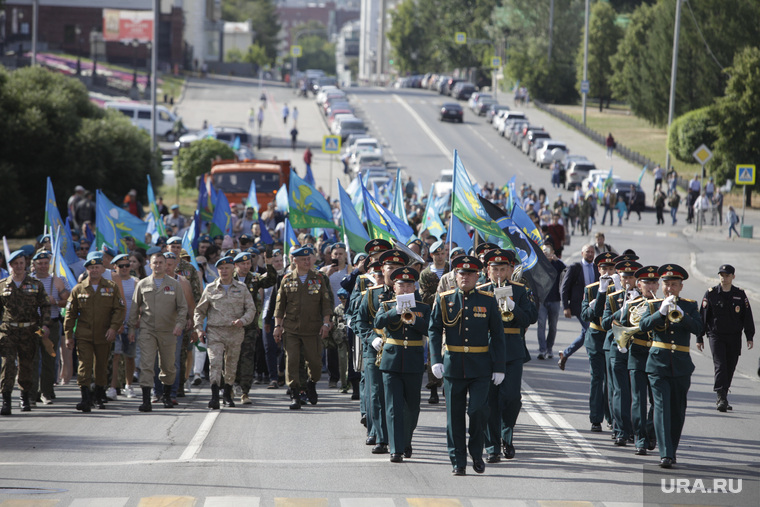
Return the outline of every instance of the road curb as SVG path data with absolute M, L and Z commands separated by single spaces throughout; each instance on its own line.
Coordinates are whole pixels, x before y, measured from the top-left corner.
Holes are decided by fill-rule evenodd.
M 691 251 L 690 256 L 690 270 L 691 274 L 701 281 L 709 286 L 714 286 L 720 283 L 719 278 L 715 277 L 710 277 L 704 274 L 697 266 L 697 254 Z M 750 289 L 742 288 L 742 289 L 749 298 L 760 302 L 760 294 Z

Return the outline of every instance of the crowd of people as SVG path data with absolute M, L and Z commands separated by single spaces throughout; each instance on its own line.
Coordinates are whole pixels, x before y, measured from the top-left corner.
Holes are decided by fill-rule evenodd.
M 552 359 L 559 313 L 579 321 L 581 333 L 558 357 L 560 370 L 584 344 L 590 361 L 590 431 L 599 432 L 605 419 L 619 447 L 633 442 L 640 456 L 659 446 L 660 466 L 669 467 L 675 462 L 693 365 L 689 355 L 690 336 L 709 337 L 716 364 L 718 410 L 728 409 L 727 395 L 744 333 L 751 348 L 754 328 L 747 298 L 735 308 L 743 323 L 728 336 L 716 322 L 723 316 L 722 293 L 732 293 L 733 267 L 720 267 L 727 284 L 709 290 L 702 306 L 679 295 L 689 274 L 677 264 L 642 265 L 632 249 L 618 255 L 599 232 L 581 251 L 582 260 L 565 267 L 561 257 L 576 226 L 582 234 L 589 232 L 568 214 L 561 196 L 550 205 L 544 191 L 523 184 L 515 196 L 539 228 L 555 282 L 544 300 L 538 300 L 514 252 L 483 241 L 467 252 L 444 235 L 434 236 L 421 225 L 424 206 L 410 185 L 406 203 L 409 222 L 419 236 L 405 244 L 373 239 L 358 253 L 326 234 L 314 238 L 308 230 L 297 231 L 299 245 L 285 254 L 283 214 L 270 202 L 258 221 L 249 207 L 234 207 L 233 236 L 200 235 L 196 252 L 185 251 L 180 235 L 187 225 L 175 206 L 163 218 L 172 237 L 160 237 L 146 250 L 127 237 L 123 254 L 106 247 L 95 251 L 77 226 L 71 231 L 79 261 L 70 265 L 78 278 L 74 288 L 50 273 L 51 238 L 47 235 L 9 255 L 0 289 L 3 416 L 12 414 L 11 392 L 18 380 L 22 411 L 55 401 L 55 387 L 69 383 L 75 367 L 81 398 L 75 409 L 85 413 L 125 397 L 142 396 L 139 412 L 151 412 L 156 402 L 168 410 L 205 381 L 211 389 L 210 410 L 251 403 L 251 386 L 264 383 L 270 390 L 287 386 L 292 410 L 319 403 L 318 383 L 326 372 L 329 386 L 358 400 L 366 439 L 374 454 L 390 454 L 391 463 L 411 458 L 425 373 L 430 404 L 440 403 L 439 388 L 446 399 L 447 444 L 453 475 L 465 475 L 469 453 L 475 473 L 484 473 L 486 463 L 515 458 L 515 427 L 521 408 L 522 365 L 531 359 L 525 332 L 537 323 L 538 360 Z M 509 197 L 505 189 L 486 182 L 481 193 L 501 207 Z M 74 211 L 87 194 L 77 188 Z M 273 240 L 264 244 L 260 222 Z M 655 401 L 647 407 L 649 390 Z M 663 298 L 656 297 L 660 282 Z

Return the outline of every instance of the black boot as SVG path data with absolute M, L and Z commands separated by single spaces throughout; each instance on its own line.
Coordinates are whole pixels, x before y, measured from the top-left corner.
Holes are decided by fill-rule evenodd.
M 212 397 L 210 401 L 209 400 L 208 408 L 217 410 L 220 408 L 219 397 L 219 387 L 216 383 L 211 385 Z
M 139 412 L 152 412 L 151 395 L 151 387 L 142 387 L 142 395 L 143 401 L 139 408 Z
M 316 405 L 318 402 L 318 395 L 316 389 L 316 383 L 308 379 L 306 387 L 306 393 L 309 401 L 312 405 Z
M 433 386 L 435 387 L 432 387 L 430 391 L 431 391 L 428 401 L 429 404 L 438 404 L 439 402 L 439 396 L 437 391 L 437 387 Z
M 292 391 L 290 396 L 291 400 L 291 403 L 289 407 L 292 410 L 296 410 L 301 408 L 300 396 L 294 389 L 293 393 Z
M 21 393 L 22 403 L 22 407 L 21 411 L 23 412 L 27 412 L 31 411 L 30 399 L 29 392 L 27 391 L 22 391 Z
M 163 393 L 162 400 L 164 408 L 173 408 L 174 406 L 171 397 L 171 391 L 172 385 L 163 385 Z
M 232 392 L 233 386 L 229 384 L 224 384 L 223 399 L 224 405 L 234 409 L 235 405 L 233 399 Z
M 717 399 L 716 403 L 718 411 L 722 412 L 726 412 L 728 409 L 727 394 L 725 389 L 721 389 L 717 391 Z
M 12 404 L 12 392 L 3 392 L 2 395 L 3 400 L 2 404 L 2 408 L 0 410 L 0 415 L 6 416 L 12 414 L 11 408 Z
M 80 387 L 81 397 L 81 401 L 76 405 L 76 409 L 85 413 L 91 413 L 91 405 L 89 388 L 85 387 Z
M 360 389 L 360 380 L 358 379 L 352 379 L 351 381 L 352 389 L 352 393 L 351 400 L 359 400 L 360 398 L 359 387 Z
M 101 386 L 95 385 L 95 403 L 99 409 L 105 409 L 105 389 Z

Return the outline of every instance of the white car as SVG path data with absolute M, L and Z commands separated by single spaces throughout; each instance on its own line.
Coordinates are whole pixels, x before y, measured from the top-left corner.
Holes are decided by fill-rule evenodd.
M 332 133 L 335 135 L 339 129 L 342 122 L 347 121 L 362 121 L 352 113 L 342 113 L 336 115 L 332 123 L 330 128 Z
M 379 150 L 374 150 L 370 151 L 366 151 L 357 153 L 354 155 L 349 163 L 352 167 L 353 173 L 356 174 L 368 167 L 380 167 L 385 169 L 385 161 L 382 154 Z
M 526 120 L 528 119 L 524 112 L 517 111 L 508 111 L 503 115 L 501 116 L 497 129 L 501 136 L 505 136 L 505 131 L 514 121 L 521 120 Z
M 445 169 L 440 171 L 441 172 L 438 180 L 434 183 L 433 192 L 434 196 L 439 197 L 443 196 L 451 192 L 453 188 L 453 169 Z
M 581 183 L 581 188 L 583 192 L 591 188 L 596 188 L 600 183 L 602 181 L 606 180 L 609 174 L 609 170 L 602 170 L 597 169 L 589 171 L 588 175 Z M 620 177 L 613 174 L 612 177 L 613 182 L 621 180 Z
M 568 153 L 568 149 L 565 143 L 559 141 L 549 140 L 540 145 L 542 146 L 536 150 L 536 164 L 541 167 L 548 166 L 554 161 L 557 160 L 561 162 Z
M 382 154 L 382 149 L 377 139 L 370 137 L 366 137 L 358 140 L 346 149 L 346 155 L 350 157 L 353 162 L 359 153 L 372 152 Z

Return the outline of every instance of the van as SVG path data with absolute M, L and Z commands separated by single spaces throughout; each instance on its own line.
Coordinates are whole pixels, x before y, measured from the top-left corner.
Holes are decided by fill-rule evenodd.
M 277 192 L 283 185 L 289 182 L 291 163 L 287 160 L 256 160 L 247 159 L 242 161 L 230 160 L 221 160 L 212 162 L 211 175 L 214 187 L 224 193 L 230 203 L 241 203 L 248 195 L 252 180 L 255 180 L 257 200 L 261 211 L 266 210 L 268 203 L 274 200 Z
M 150 132 L 151 128 L 152 109 L 150 105 L 133 102 L 108 102 L 103 106 L 107 109 L 117 110 L 129 118 L 133 125 Z M 156 108 L 157 115 L 156 120 L 156 135 L 165 138 L 170 142 L 174 141 L 174 136 L 173 129 L 178 117 L 164 106 L 157 105 Z

